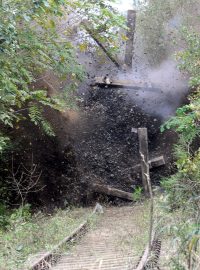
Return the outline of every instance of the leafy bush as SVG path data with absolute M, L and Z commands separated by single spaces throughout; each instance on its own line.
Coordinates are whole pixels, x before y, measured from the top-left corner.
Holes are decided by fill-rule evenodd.
M 140 187 L 136 187 L 133 193 L 133 200 L 136 201 L 140 201 L 142 197 L 142 193 L 143 189 Z
M 123 17 L 117 14 L 106 1 L 62 1 L 64 0 L 54 1 L 46 0 L 34 1 L 28 0 L 25 5 L 23 0 L 14 1 L 10 0 L 1 2 L 0 17 L 0 87 L 1 91 L 0 108 L 0 121 L 3 125 L 14 129 L 25 117 L 37 125 L 49 135 L 54 135 L 51 125 L 43 117 L 44 106 L 48 106 L 57 110 L 63 110 L 65 104 L 57 97 L 49 97 L 44 89 L 35 89 L 32 86 L 46 70 L 51 70 L 61 79 L 68 77 L 70 88 L 77 89 L 77 83 L 84 78 L 84 73 L 82 68 L 77 61 L 73 45 L 67 37 L 68 33 L 66 28 L 66 35 L 60 32 L 60 25 L 59 21 L 66 20 L 65 16 L 70 13 L 79 21 L 83 18 L 90 20 L 91 25 L 96 32 L 100 35 L 102 42 L 107 40 L 107 45 L 115 49 L 116 37 L 115 33 L 118 31 L 118 27 L 123 26 L 124 22 Z M 1 134 L 0 141 L 0 150 L 4 148 L 7 140 L 5 134 Z
M 144 2 L 148 2 L 147 6 L 141 3 L 141 11 L 138 17 L 138 26 L 139 34 L 138 39 L 141 39 L 141 46 L 143 46 L 149 64 L 153 66 L 158 65 L 175 51 L 180 48 L 180 44 L 184 47 L 184 43 L 182 40 L 185 36 L 181 35 L 180 30 L 181 25 L 185 25 L 189 27 L 192 25 L 199 27 L 199 2 L 196 0 L 160 0 L 148 1 L 141 1 Z M 139 0 L 134 2 L 140 2 Z
M 89 215 L 90 209 L 82 208 L 78 209 L 56 210 L 53 215 L 45 215 L 41 211 L 29 218 L 29 206 L 28 208 L 23 212 L 23 216 L 21 218 L 21 210 L 13 211 L 11 220 L 12 222 L 12 226 L 8 226 L 6 230 L 2 231 L 0 230 L 0 269 L 10 270 L 23 269 L 29 269 L 30 265 L 29 264 L 31 260 L 27 259 L 35 256 L 32 256 L 42 251 L 49 251 L 62 240 L 81 224 Z M 25 266 L 25 261 L 27 263 Z
M 52 69 L 59 72 L 60 76 L 67 75 L 68 71 L 64 67 L 70 65 L 72 70 L 76 69 L 76 75 L 79 80 L 82 76 L 81 69 L 75 61 L 71 44 L 67 43 L 61 47 L 56 41 L 57 35 L 55 27 L 47 27 L 49 21 L 48 17 L 56 13 L 61 16 L 61 4 L 54 4 L 50 5 L 48 1 L 28 1 L 25 7 L 23 1 L 2 1 L 0 12 L 0 87 L 1 91 L 0 110 L 0 120 L 3 125 L 13 128 L 22 120 L 24 120 L 24 111 L 31 111 L 28 115 L 31 121 L 42 127 L 47 134 L 53 135 L 53 130 L 41 114 L 44 109 L 44 105 L 59 109 L 58 103 L 52 98 L 48 97 L 46 90 L 39 90 L 31 89 L 30 85 L 35 82 L 37 76 L 47 69 Z M 0 142 L 0 148 L 5 147 L 6 137 L 2 134 Z M 38 118 L 36 122 L 36 110 Z
M 200 90 L 199 83 L 200 67 L 198 63 L 200 56 L 199 43 L 200 45 L 200 34 L 198 34 L 193 31 L 192 32 L 184 28 L 182 33 L 188 48 L 176 55 L 180 63 L 179 68 L 189 73 L 191 77 L 190 84 L 193 90 L 193 92 L 189 98 L 190 103 L 178 109 L 176 114 L 177 115 L 170 119 L 163 125 L 162 130 L 173 128 L 179 135 L 179 140 L 174 150 L 178 172 L 170 178 L 163 180 L 162 184 L 167 192 L 169 205 L 172 210 L 178 208 L 179 208 L 182 214 L 182 220 L 174 226 L 175 230 L 172 235 L 176 239 L 178 244 L 177 257 L 173 258 L 174 269 L 197 269 L 200 261 L 199 255 L 200 245 L 199 247 L 200 210 L 199 206 L 200 200 L 200 151 L 199 147 L 200 125 Z
M 0 204 L 0 228 L 4 229 L 8 226 L 9 222 L 7 212 L 6 206 L 4 204 Z
M 31 209 L 29 204 L 27 204 L 16 209 L 12 210 L 8 210 L 4 204 L 0 204 L 0 229 L 6 230 L 15 228 L 17 226 L 22 223 L 30 220 L 31 218 Z
M 79 25 L 83 19 L 88 19 L 95 35 L 97 32 L 102 42 L 106 41 L 106 46 L 111 48 L 111 53 L 115 54 L 117 47 L 117 33 L 120 27 L 124 26 L 124 17 L 118 14 L 110 5 L 113 1 L 108 1 L 104 0 L 98 1 L 79 0 L 73 1 L 58 0 L 54 1 L 50 0 L 29 0 L 25 1 L 19 0 L 15 1 L 11 0 L 6 1 L 0 1 L 0 126 L 1 130 L 0 137 L 0 150 L 1 158 L 3 159 L 2 153 L 7 149 L 10 141 L 9 134 L 14 134 L 16 129 L 28 121 L 33 123 L 43 132 L 50 136 L 54 136 L 55 134 L 50 122 L 45 118 L 45 111 L 49 109 L 62 112 L 76 102 L 74 93 L 78 87 L 78 83 L 85 78 L 85 73 L 83 67 L 77 62 L 76 52 L 79 51 L 79 45 L 85 42 L 85 34 L 79 39 L 80 43 L 75 46 L 71 40 L 70 31 L 70 27 L 66 27 L 68 20 L 73 17 Z M 52 72 L 61 81 L 66 81 L 66 87 L 60 92 L 52 96 L 43 88 L 37 87 L 37 83 L 43 78 L 46 71 Z M 0 178 L 0 194 L 3 199 L 8 197 L 4 177 Z M 15 151 L 16 145 L 14 145 L 12 150 Z M 3 167 L 0 171 L 6 171 Z

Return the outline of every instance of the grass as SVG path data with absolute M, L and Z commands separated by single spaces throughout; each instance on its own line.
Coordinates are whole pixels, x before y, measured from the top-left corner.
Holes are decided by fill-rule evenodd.
M 65 210 L 58 210 L 52 215 L 45 215 L 40 212 L 32 217 L 25 221 L 16 219 L 15 223 L 6 231 L 0 231 L 0 270 L 11 270 L 22 269 L 25 263 L 30 256 L 38 253 L 51 250 L 58 242 L 62 240 L 81 224 L 86 218 L 92 210 L 91 209 L 75 208 L 77 209 Z
M 174 255 L 175 250 L 174 241 L 171 230 L 172 226 L 180 222 L 182 218 L 180 211 L 169 212 L 165 210 L 163 206 L 164 202 L 163 203 L 164 197 L 162 196 L 155 196 L 154 201 L 154 227 L 156 227 L 156 232 L 161 236 L 162 242 L 162 257 L 160 258 L 160 262 L 162 266 L 169 266 L 170 260 Z M 134 212 L 130 217 L 130 221 L 133 225 L 131 234 L 124 237 L 122 234 L 121 240 L 119 244 L 124 248 L 131 246 L 134 251 L 134 255 L 139 256 L 143 254 L 145 248 L 148 243 L 149 239 L 149 230 L 150 218 L 149 213 L 150 209 L 149 200 L 146 200 L 142 203 L 134 206 Z
M 126 238 L 122 241 L 126 241 L 130 243 L 133 248 L 135 255 L 136 255 L 140 256 L 144 250 L 148 242 L 149 224 L 149 202 L 148 200 L 134 207 L 134 215 L 129 219 L 132 219 L 133 226 L 133 230 L 132 235 L 130 235 L 126 240 Z
M 41 252 L 45 252 L 50 250 L 57 244 L 67 236 L 75 229 L 89 216 L 93 209 L 81 208 L 73 208 L 75 209 L 58 210 L 52 215 L 46 215 L 40 212 L 34 215 L 24 219 L 20 219 L 17 215 L 13 217 L 13 220 L 7 231 L 0 231 L 0 270 L 6 270 L 23 269 L 26 261 L 33 255 Z M 128 235 L 125 231 L 124 233 L 123 220 L 121 229 L 117 238 L 117 244 L 124 250 L 129 250 L 131 245 L 135 255 L 140 256 L 148 242 L 149 224 L 149 201 L 147 200 L 134 206 L 129 221 L 132 225 L 132 231 Z M 163 238 L 163 249 L 166 250 L 170 249 L 170 242 L 171 235 L 169 231 L 172 224 L 179 219 L 179 214 L 171 213 L 166 214 L 161 211 L 160 202 L 162 199 L 157 197 L 155 200 L 155 212 L 154 216 L 156 224 L 161 223 L 160 226 L 161 232 L 164 228 L 165 233 L 162 234 Z M 90 217 L 90 228 L 95 229 L 97 222 L 98 216 Z

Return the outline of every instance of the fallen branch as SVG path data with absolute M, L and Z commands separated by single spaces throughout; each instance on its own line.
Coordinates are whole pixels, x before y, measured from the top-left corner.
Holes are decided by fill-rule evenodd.
M 156 168 L 162 166 L 166 164 L 164 156 L 160 156 L 149 160 L 148 162 L 149 166 L 149 169 Z M 130 167 L 130 169 L 137 170 L 141 169 L 141 164 L 138 164 L 132 167 Z

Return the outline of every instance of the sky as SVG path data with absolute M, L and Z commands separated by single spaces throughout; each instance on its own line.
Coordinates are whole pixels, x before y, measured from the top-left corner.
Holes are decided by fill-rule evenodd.
M 130 9 L 135 9 L 134 5 L 134 1 L 138 6 L 139 2 L 141 5 L 141 3 L 145 3 L 147 1 L 143 0 L 118 0 L 117 2 L 119 3 L 113 5 L 119 9 L 119 10 L 123 12 L 124 11 L 126 11 Z
M 121 11 L 127 11 L 128 9 L 132 9 L 133 7 L 133 0 L 119 0 L 117 5 L 116 3 L 114 6 L 115 6 Z

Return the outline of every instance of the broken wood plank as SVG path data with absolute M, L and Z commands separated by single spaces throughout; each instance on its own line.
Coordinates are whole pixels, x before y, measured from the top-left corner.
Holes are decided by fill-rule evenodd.
M 162 155 L 163 156 L 156 157 L 152 159 L 149 160 L 149 167 L 152 168 L 158 167 L 162 166 L 166 164 L 164 156 Z
M 134 39 L 136 23 L 136 11 L 134 10 L 128 10 L 127 17 L 127 26 L 128 28 L 126 36 L 127 36 L 126 46 L 125 53 L 125 65 L 129 68 L 131 69 L 132 67 L 133 62 L 134 44 Z
M 151 159 L 148 161 L 149 165 L 149 167 L 150 169 L 162 166 L 166 164 L 164 156 L 162 155 L 163 156 L 156 157 L 152 159 Z M 141 164 L 138 164 L 132 167 L 131 168 L 131 169 L 138 170 L 141 168 Z
M 153 88 L 151 84 L 146 82 L 138 81 L 125 80 L 121 80 L 109 78 L 101 77 L 95 77 L 95 80 L 94 84 L 100 86 L 105 87 L 105 86 L 109 87 L 122 88 L 126 88 L 138 90 L 142 88 L 149 88 L 153 90 L 158 90 L 157 88 Z
M 116 197 L 124 199 L 131 201 L 133 201 L 133 197 L 132 193 L 130 193 L 114 188 L 109 187 L 109 186 L 97 184 L 92 184 L 92 187 L 93 191 L 99 193 L 107 195 Z

